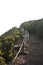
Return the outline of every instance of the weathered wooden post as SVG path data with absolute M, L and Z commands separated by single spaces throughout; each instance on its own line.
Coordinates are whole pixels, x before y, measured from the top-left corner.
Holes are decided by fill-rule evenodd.
M 24 53 L 24 41 L 23 44 L 21 51 L 22 50 L 20 53 Z

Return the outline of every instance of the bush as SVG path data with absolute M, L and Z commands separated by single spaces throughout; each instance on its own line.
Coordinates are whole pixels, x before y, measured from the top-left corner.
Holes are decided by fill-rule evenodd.
M 43 39 L 43 19 L 38 19 L 40 20 L 34 20 L 22 23 L 20 27 L 23 28 L 25 29 L 23 30 L 27 30 L 29 33 L 30 34 L 34 34 L 38 36 L 36 37 Z
M 36 33 L 37 37 L 41 38 L 42 40 L 43 38 L 43 22 L 42 22 L 38 25 Z
M 5 60 L 4 58 L 0 56 L 0 65 L 6 65 Z

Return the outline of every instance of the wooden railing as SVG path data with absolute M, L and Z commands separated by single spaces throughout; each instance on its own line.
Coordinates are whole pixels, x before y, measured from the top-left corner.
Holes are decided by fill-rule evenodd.
M 29 37 L 29 34 L 27 35 L 27 33 L 25 34 L 24 38 L 20 46 L 18 53 L 16 55 L 10 65 L 15 65 L 15 62 L 19 54 L 21 53 L 21 51 L 23 51 L 24 44 L 26 43 L 26 38 L 27 38 L 27 36 Z M 27 35 L 27 36 L 26 36 Z
M 10 65 L 16 64 L 15 63 L 15 62 L 18 56 L 22 50 L 24 43 L 24 38 L 23 41 L 20 47 L 18 52 L 14 58 Z

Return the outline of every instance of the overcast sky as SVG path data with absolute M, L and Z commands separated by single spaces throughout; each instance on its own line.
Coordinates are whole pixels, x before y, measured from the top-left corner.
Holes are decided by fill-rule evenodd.
M 6 31 L 15 26 L 18 27 L 19 27 L 22 22 L 30 20 L 38 19 L 43 18 L 43 0 L 0 0 L 0 36 L 2 34 Z

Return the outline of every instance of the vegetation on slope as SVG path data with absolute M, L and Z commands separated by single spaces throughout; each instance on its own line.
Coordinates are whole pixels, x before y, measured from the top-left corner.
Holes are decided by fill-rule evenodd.
M 16 42 L 17 41 L 21 38 L 22 38 L 22 37 L 21 33 L 19 29 L 14 27 L 15 28 L 10 29 L 9 31 L 5 32 L 6 33 L 1 36 L 0 37 L 0 65 L 7 65 L 5 64 L 13 59 L 16 54 L 17 51 L 15 51 L 14 46 L 14 45 Z M 5 62 L 6 62 L 6 63 L 5 63 Z
M 25 29 L 23 30 L 27 30 L 30 34 L 34 34 L 38 37 L 42 39 L 43 39 L 43 19 L 38 19 L 40 20 L 35 20 L 29 21 L 22 23 L 20 27 L 23 28 Z

